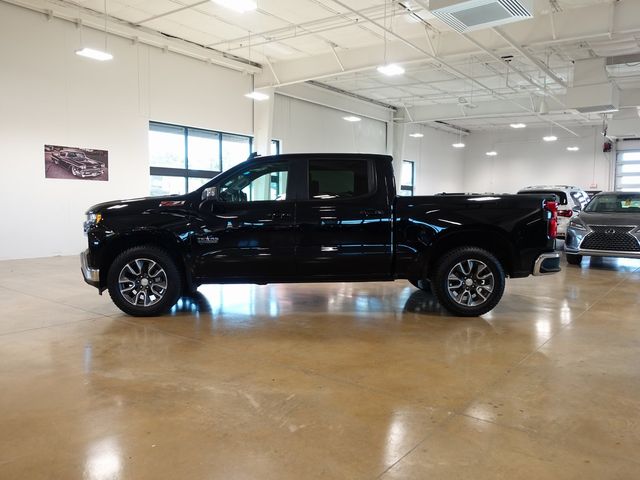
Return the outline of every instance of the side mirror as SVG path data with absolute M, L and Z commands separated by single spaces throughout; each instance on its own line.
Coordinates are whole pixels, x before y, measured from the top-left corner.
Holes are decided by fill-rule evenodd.
M 580 207 L 576 206 L 575 205 L 572 209 L 574 213 L 579 213 L 583 210 Z
M 202 201 L 212 200 L 216 200 L 218 196 L 218 187 L 212 186 L 214 187 L 209 187 L 203 190 L 202 195 Z

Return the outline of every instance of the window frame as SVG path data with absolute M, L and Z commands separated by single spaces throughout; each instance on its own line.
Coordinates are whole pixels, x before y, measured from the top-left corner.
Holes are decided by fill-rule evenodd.
M 157 176 L 180 177 L 184 180 L 184 187 L 185 194 L 189 192 L 188 178 L 205 178 L 210 181 L 222 172 L 222 137 L 225 135 L 243 138 L 249 140 L 249 153 L 247 159 L 253 150 L 253 138 L 252 136 L 214 130 L 209 130 L 201 128 L 156 121 L 149 121 L 149 131 L 152 131 L 154 126 L 169 128 L 182 129 L 184 152 L 184 168 L 160 167 L 151 165 L 151 158 L 149 158 L 149 176 Z M 189 131 L 200 132 L 216 135 L 218 143 L 218 170 L 189 169 L 189 149 L 188 145 L 189 137 Z
M 312 202 L 323 202 L 321 201 L 340 202 L 367 199 L 375 196 L 377 184 L 376 170 L 374 165 L 373 160 L 365 158 L 355 158 L 346 160 L 366 162 L 367 166 L 367 173 L 368 191 L 366 194 L 352 197 L 340 197 L 327 199 L 311 198 L 310 195 L 309 184 L 310 164 L 312 161 L 327 162 L 334 162 L 339 163 L 346 159 L 342 159 L 331 157 L 318 157 L 316 158 L 307 158 L 304 164 L 303 175 L 303 181 L 299 183 L 299 189 L 297 193 L 301 200 Z
M 615 178 L 615 191 L 640 191 L 640 183 L 635 183 L 627 185 L 622 183 L 623 178 L 629 176 L 640 177 L 640 172 L 634 173 L 622 173 L 622 166 L 632 165 L 636 165 L 640 166 L 640 149 L 630 149 L 628 150 L 619 150 L 616 155 Z M 626 154 L 637 154 L 638 159 L 624 161 L 623 159 Z
M 234 202 L 220 201 L 221 204 L 234 206 L 239 205 L 245 205 L 249 203 L 264 204 L 271 202 L 275 204 L 283 204 L 295 201 L 295 188 L 290 180 L 294 163 L 290 160 L 281 159 L 271 161 L 272 164 L 282 164 L 286 166 L 287 176 L 287 181 L 286 198 L 283 200 L 258 200 L 238 202 Z M 249 165 L 244 168 L 240 168 L 240 165 L 234 166 L 226 172 L 224 177 L 216 180 L 220 183 L 216 186 L 220 189 L 224 183 L 233 177 L 238 175 L 243 172 L 251 169 L 264 163 L 264 159 L 262 162 L 258 161 L 252 161 Z M 200 188 L 205 188 L 209 187 L 211 182 L 209 182 Z
M 410 192 L 410 196 L 414 196 L 415 182 L 415 161 L 409 160 L 403 160 L 402 166 L 404 166 L 405 162 L 411 164 L 411 185 L 402 185 L 402 171 L 401 169 L 400 176 L 400 191 L 406 191 Z

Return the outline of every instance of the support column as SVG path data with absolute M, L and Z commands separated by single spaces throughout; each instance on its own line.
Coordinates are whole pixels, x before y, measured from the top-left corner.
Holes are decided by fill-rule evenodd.
M 406 124 L 396 123 L 392 123 L 391 125 L 393 132 L 393 148 L 392 152 L 396 186 L 396 187 L 399 192 L 401 185 L 401 181 L 402 161 L 404 157 L 404 152 L 406 137 Z
M 263 101 L 253 101 L 253 135 L 254 133 L 253 147 L 254 151 L 263 156 L 270 154 L 271 141 L 272 137 L 275 94 L 275 88 L 264 88 L 259 91 L 270 96 L 268 99 Z

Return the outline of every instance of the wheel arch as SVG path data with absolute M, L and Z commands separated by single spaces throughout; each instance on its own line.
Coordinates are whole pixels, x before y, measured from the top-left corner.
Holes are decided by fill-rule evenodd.
M 429 250 L 429 254 L 425 261 L 424 270 L 428 277 L 435 269 L 436 264 L 440 258 L 448 252 L 457 248 L 464 247 L 475 247 L 484 249 L 495 256 L 501 264 L 505 272 L 509 277 L 512 273 L 515 265 L 516 250 L 507 233 L 499 229 L 490 227 L 478 226 L 478 227 L 458 229 L 454 231 L 447 232 L 436 239 L 432 244 Z
M 169 232 L 157 230 L 143 230 L 119 235 L 111 239 L 102 252 L 99 264 L 100 276 L 100 285 L 99 289 L 102 293 L 107 287 L 107 278 L 110 267 L 116 257 L 125 250 L 135 247 L 142 246 L 149 246 L 159 248 L 165 251 L 174 261 L 181 274 L 183 286 L 190 289 L 194 286 L 191 270 L 188 266 L 188 258 L 185 250 L 182 245 L 180 240 L 174 236 Z

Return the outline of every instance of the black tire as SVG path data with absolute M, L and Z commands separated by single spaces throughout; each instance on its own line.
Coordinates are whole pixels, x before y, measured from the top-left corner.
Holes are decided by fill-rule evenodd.
M 479 316 L 488 312 L 496 306 L 504 293 L 505 283 L 505 275 L 504 270 L 498 259 L 491 253 L 483 249 L 475 247 L 461 247 L 447 253 L 439 260 L 435 266 L 431 284 L 435 295 L 443 307 L 453 314 L 464 317 Z M 450 280 L 450 275 L 461 278 L 459 284 L 453 283 L 457 280 Z M 470 274 L 463 274 L 466 268 Z
M 583 256 L 578 254 L 572 254 L 566 253 L 566 257 L 568 264 L 573 265 L 580 265 L 582 261 Z
M 432 291 L 430 281 L 425 279 L 409 279 L 409 282 L 415 287 L 421 290 L 426 292 L 430 292 Z
M 107 284 L 110 296 L 115 305 L 125 313 L 134 316 L 156 316 L 168 312 L 179 298 L 182 291 L 182 282 L 180 272 L 174 260 L 162 249 L 152 246 L 140 246 L 126 250 L 117 256 L 109 268 L 107 279 Z M 139 267 L 140 275 L 136 275 L 133 271 Z M 125 267 L 133 264 L 133 269 Z M 129 288 L 133 289 L 128 292 L 122 293 Z M 147 269 L 145 273 L 145 265 L 147 265 Z

